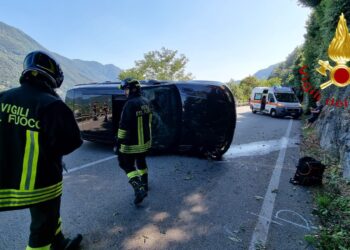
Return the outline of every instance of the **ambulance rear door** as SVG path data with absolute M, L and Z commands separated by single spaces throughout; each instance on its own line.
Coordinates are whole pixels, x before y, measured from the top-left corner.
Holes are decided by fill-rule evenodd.
M 253 108 L 253 110 L 260 110 L 261 101 L 262 97 L 262 93 L 260 92 L 255 92 L 253 97 L 253 101 L 252 99 L 251 101 Z

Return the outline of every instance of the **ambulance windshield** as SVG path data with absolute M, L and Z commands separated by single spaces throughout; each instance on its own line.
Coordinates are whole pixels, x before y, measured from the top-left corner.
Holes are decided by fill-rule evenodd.
M 295 103 L 299 102 L 297 98 L 294 93 L 275 93 L 275 94 L 277 101 L 282 102 L 288 102 Z

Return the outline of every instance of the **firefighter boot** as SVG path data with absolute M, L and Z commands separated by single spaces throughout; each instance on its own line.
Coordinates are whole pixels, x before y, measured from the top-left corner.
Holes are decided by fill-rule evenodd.
M 147 196 L 147 192 L 142 184 L 140 177 L 137 176 L 130 179 L 129 182 L 133 188 L 134 189 L 135 195 L 134 204 L 136 205 L 142 202 L 145 197 Z
M 141 176 L 141 180 L 142 184 L 145 188 L 145 189 L 148 193 L 149 190 L 148 185 L 148 174 L 146 174 L 148 173 L 144 174 Z
M 58 233 L 60 234 L 56 235 L 54 241 L 51 246 L 51 250 L 78 250 L 81 242 L 82 240 L 82 236 L 81 234 L 77 234 L 73 239 L 65 238 L 62 233 Z

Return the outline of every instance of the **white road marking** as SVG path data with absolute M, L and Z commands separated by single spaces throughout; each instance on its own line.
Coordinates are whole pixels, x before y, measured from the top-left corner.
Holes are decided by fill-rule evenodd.
M 277 194 L 272 190 L 277 190 L 279 185 L 282 168 L 288 143 L 288 139 L 291 131 L 292 125 L 293 120 L 290 120 L 285 136 L 282 138 L 280 147 L 281 149 L 278 156 L 275 167 L 272 174 L 269 185 L 266 192 L 261 210 L 259 214 L 259 218 L 253 233 L 250 244 L 249 250 L 255 250 L 257 244 L 261 245 L 261 244 L 265 246 L 268 234 L 272 216 L 275 200 Z
M 105 157 L 107 158 L 102 159 L 86 164 L 85 164 L 81 166 L 70 169 L 68 169 L 68 173 L 66 172 L 64 172 L 64 175 L 80 170 L 97 164 L 110 160 L 116 158 L 116 155 L 112 155 L 114 156 Z
M 295 226 L 303 228 L 309 231 L 311 230 L 309 223 L 303 216 L 296 212 L 291 210 L 280 210 L 276 213 L 275 218 L 291 224 Z M 297 216 L 303 221 L 304 221 L 305 225 L 300 224 L 287 219 L 282 218 L 280 217 L 280 213 L 289 213 L 293 214 Z
M 265 220 L 267 220 L 273 223 L 277 224 L 281 226 L 282 226 L 284 225 L 280 223 L 271 219 L 264 217 L 260 215 L 256 214 L 252 212 L 249 213 Z
M 303 216 L 296 212 L 291 210 L 279 210 L 274 217 L 275 218 L 282 221 L 290 224 L 297 227 L 305 229 L 309 231 L 313 229 L 318 229 L 318 228 L 314 226 L 313 227 L 311 222 L 306 220 Z M 300 217 L 300 219 L 304 221 L 305 223 L 304 225 L 302 224 L 297 223 L 290 220 L 286 219 L 280 217 L 280 213 L 282 213 L 282 212 L 286 213 L 290 213 Z M 252 212 L 249 212 L 249 214 L 259 217 L 260 217 L 263 219 L 268 220 L 273 223 L 277 224 L 281 226 L 285 226 L 284 225 L 278 222 L 278 221 L 263 217 L 259 215 Z
M 229 159 L 246 156 L 259 155 L 265 155 L 275 151 L 281 150 L 282 148 L 293 147 L 297 147 L 299 146 L 295 143 L 298 143 L 298 139 L 292 138 L 294 139 L 289 138 L 288 143 L 284 144 L 282 142 L 287 139 L 284 136 L 283 138 L 275 140 L 271 140 L 254 142 L 245 144 L 234 145 L 230 147 L 228 151 L 224 154 L 224 159 Z
M 224 154 L 224 160 L 217 163 L 225 163 L 231 159 L 244 156 L 259 155 L 264 155 L 274 151 L 280 150 L 282 148 L 293 147 L 297 147 L 296 143 L 299 141 L 296 139 L 289 139 L 288 143 L 284 144 L 282 142 L 287 139 L 285 137 L 275 140 L 271 140 L 254 142 L 245 144 L 235 145 L 231 146 L 229 150 Z M 64 175 L 92 166 L 99 163 L 107 161 L 111 159 L 116 158 L 116 156 L 110 156 L 78 167 L 70 169 L 68 169 L 68 173 L 64 171 Z

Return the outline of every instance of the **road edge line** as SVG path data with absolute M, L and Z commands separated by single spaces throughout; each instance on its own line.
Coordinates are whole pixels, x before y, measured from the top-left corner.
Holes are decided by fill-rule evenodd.
M 68 170 L 68 172 L 65 172 L 64 175 L 66 175 L 79 170 L 95 165 L 115 158 L 117 157 L 114 155 L 112 156 L 107 157 L 103 159 L 102 159 L 86 164 L 83 165 L 78 167 L 73 168 Z
M 290 133 L 292 128 L 293 120 L 290 120 L 285 136 L 282 141 L 281 148 L 271 177 L 269 185 L 265 194 L 263 204 L 260 211 L 257 224 L 256 225 L 250 243 L 249 250 L 255 250 L 257 244 L 265 246 L 266 244 L 268 234 L 272 216 L 275 201 L 277 194 L 273 191 L 278 189 L 282 170 L 286 152 Z

